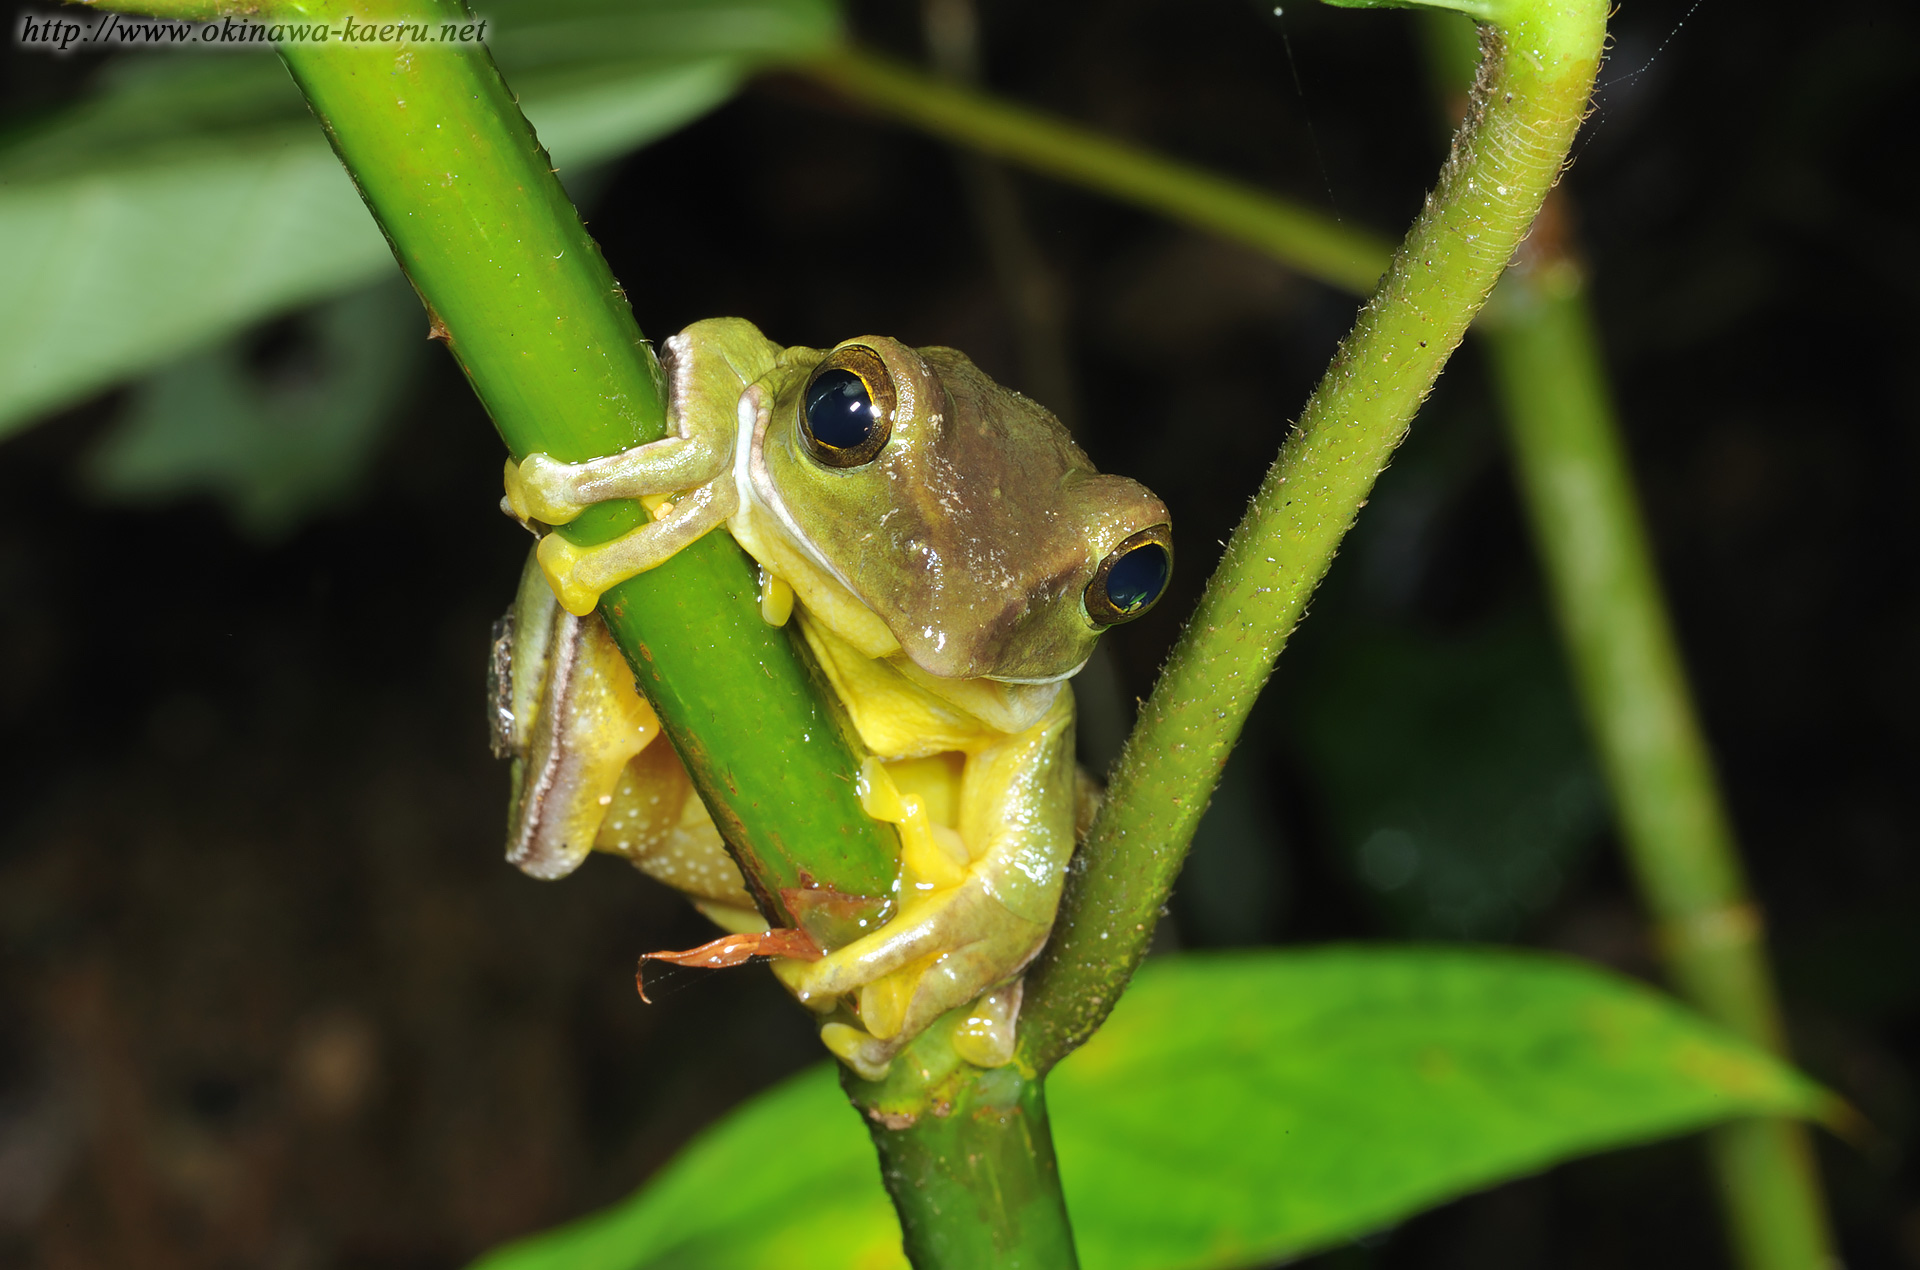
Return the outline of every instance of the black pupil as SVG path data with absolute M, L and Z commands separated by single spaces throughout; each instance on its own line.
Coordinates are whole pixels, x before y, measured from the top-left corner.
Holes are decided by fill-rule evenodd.
M 1121 613 L 1132 613 L 1157 600 L 1167 584 L 1170 572 L 1170 561 L 1167 549 L 1156 543 L 1145 543 L 1131 550 L 1115 562 L 1107 574 L 1105 587 L 1108 601 Z
M 804 405 L 806 422 L 813 437 L 819 444 L 836 449 L 855 449 L 868 442 L 876 425 L 875 410 L 865 384 L 857 374 L 843 369 L 830 369 L 820 374 L 808 388 Z

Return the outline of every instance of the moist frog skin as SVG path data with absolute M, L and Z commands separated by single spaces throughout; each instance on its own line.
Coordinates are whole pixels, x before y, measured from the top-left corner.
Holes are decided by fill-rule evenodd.
M 650 523 L 593 548 L 543 534 L 495 657 L 505 671 L 497 703 L 496 744 L 516 760 L 508 858 L 534 876 L 562 877 L 595 849 L 616 853 L 685 894 L 728 931 L 765 931 L 738 871 L 594 609 L 600 594 L 719 527 L 762 566 L 762 616 L 795 624 L 865 747 L 861 799 L 868 813 L 897 826 L 902 846 L 895 909 L 879 928 L 812 961 L 776 960 L 775 973 L 819 1017 L 825 1045 L 864 1078 L 880 1079 L 899 1050 L 951 1009 L 956 1050 L 983 1067 L 1011 1059 L 1024 968 L 1046 940 L 1089 792 L 1073 761 L 1073 697 L 1066 687 L 1106 628 L 1142 615 L 1164 594 L 1173 564 L 1170 519 L 1163 503 L 1134 480 L 1098 472 L 1047 410 L 989 378 L 958 351 L 863 335 L 827 350 L 779 347 L 741 318 L 700 321 L 664 343 L 669 435 L 626 452 L 573 465 L 537 453 L 506 467 L 507 508 L 539 533 L 606 499 L 642 498 L 656 514 Z

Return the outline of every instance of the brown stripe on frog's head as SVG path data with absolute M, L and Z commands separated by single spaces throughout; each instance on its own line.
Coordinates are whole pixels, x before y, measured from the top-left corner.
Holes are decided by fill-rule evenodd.
M 886 337 L 863 337 L 840 344 L 811 367 L 798 367 L 778 388 L 762 451 L 787 516 L 819 555 L 887 625 L 914 663 L 940 677 L 1045 680 L 1067 675 L 1086 660 L 1101 629 L 1144 613 L 1164 590 L 1172 559 L 1166 507 L 1132 479 L 1098 473 L 1055 417 L 1033 401 L 994 382 L 957 350 L 939 347 L 915 350 Z

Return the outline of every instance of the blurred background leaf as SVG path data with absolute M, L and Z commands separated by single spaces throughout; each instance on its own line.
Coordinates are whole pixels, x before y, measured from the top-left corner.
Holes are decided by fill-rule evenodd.
M 387 247 L 277 59 L 264 53 L 127 56 L 108 63 L 91 98 L 57 116 L 15 131 L 0 150 L 0 315 L 0 437 L 46 412 L 231 334 L 257 319 L 363 286 L 395 271 Z M 490 43 L 558 166 L 575 173 L 673 130 L 723 102 L 752 68 L 770 58 L 816 51 L 834 39 L 838 17 L 828 0 L 748 0 L 713 5 L 691 0 L 574 0 L 560 5 L 511 0 L 490 8 Z
M 259 540 L 279 539 L 310 515 L 348 500 L 430 347 L 419 336 L 419 304 L 403 280 L 397 277 L 274 324 L 256 338 L 232 341 L 174 363 L 137 385 L 121 417 L 90 453 L 84 476 L 95 495 L 129 503 L 157 503 L 197 493 L 215 496 L 243 532 Z
M 1832 1115 L 1833 1100 L 1801 1076 L 1642 986 L 1568 960 L 1486 950 L 1343 947 L 1304 952 L 1191 955 L 1148 962 L 1104 1029 L 1050 1078 L 1048 1101 L 1082 1262 L 1091 1270 L 1225 1270 L 1262 1265 L 1362 1235 L 1464 1192 L 1587 1152 L 1646 1141 L 1747 1114 Z M 824 1064 L 751 1101 L 698 1139 L 629 1202 L 483 1258 L 483 1270 L 901 1267 L 897 1229 L 866 1136 Z

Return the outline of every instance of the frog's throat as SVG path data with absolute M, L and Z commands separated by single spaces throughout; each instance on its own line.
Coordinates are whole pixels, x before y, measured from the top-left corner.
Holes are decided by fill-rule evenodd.
M 750 385 L 738 398 L 733 470 L 739 509 L 756 508 L 766 513 L 792 545 L 860 602 L 867 602 L 850 580 L 821 552 L 792 516 L 770 475 L 764 459 L 764 443 L 771 416 L 770 396 L 760 385 Z M 1068 681 L 1083 670 L 1090 658 L 1062 673 L 1044 677 L 981 676 L 992 681 L 1023 685 L 1043 685 Z

